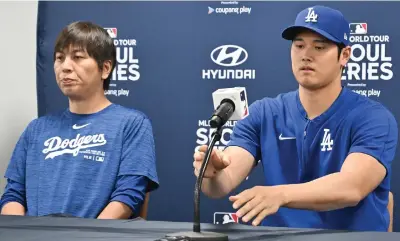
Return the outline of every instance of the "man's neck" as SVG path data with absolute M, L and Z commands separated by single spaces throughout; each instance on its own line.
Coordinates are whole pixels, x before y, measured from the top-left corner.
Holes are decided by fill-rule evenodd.
M 72 113 L 81 114 L 90 114 L 95 113 L 102 110 L 111 104 L 111 102 L 105 97 L 103 93 L 99 93 L 87 98 L 78 100 L 76 99 L 69 99 L 69 106 L 70 110 Z
M 300 101 L 305 110 L 307 114 L 308 119 L 313 119 L 319 116 L 329 109 L 329 108 L 339 96 L 342 89 L 342 86 L 335 83 L 331 83 L 331 84 L 321 89 L 317 90 L 310 90 L 306 89 L 299 85 L 299 95 Z

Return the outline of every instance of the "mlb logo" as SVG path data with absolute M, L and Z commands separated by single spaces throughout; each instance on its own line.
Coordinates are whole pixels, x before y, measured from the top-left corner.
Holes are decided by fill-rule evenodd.
M 367 23 L 350 23 L 349 26 L 350 30 L 350 34 L 367 34 Z
M 105 28 L 105 29 L 111 38 L 117 38 L 117 28 Z
M 239 223 L 239 221 L 237 216 L 235 213 L 221 212 L 215 212 L 214 215 L 214 224 L 224 224 L 235 223 Z

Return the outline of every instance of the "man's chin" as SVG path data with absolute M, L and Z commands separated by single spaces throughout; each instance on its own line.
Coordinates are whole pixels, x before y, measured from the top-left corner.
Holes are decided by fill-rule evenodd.
M 81 99 L 81 95 L 78 94 L 80 93 L 76 93 L 78 92 L 70 89 L 65 89 L 63 90 L 62 91 L 62 92 L 64 95 L 70 99 Z
M 323 88 L 327 86 L 330 83 L 320 83 L 313 81 L 305 80 L 301 80 L 303 81 L 298 81 L 299 85 L 305 89 L 312 91 L 318 90 Z

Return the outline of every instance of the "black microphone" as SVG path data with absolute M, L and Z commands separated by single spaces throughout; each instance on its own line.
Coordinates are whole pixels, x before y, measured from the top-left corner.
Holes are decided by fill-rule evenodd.
M 233 114 L 235 110 L 235 103 L 230 99 L 224 98 L 221 102 L 221 103 L 217 108 L 212 116 L 210 120 L 210 125 L 212 128 L 216 128 L 221 127 L 230 119 Z
M 246 92 L 244 87 L 234 87 L 236 88 L 219 89 L 213 93 L 213 101 L 215 110 L 210 119 L 210 128 L 216 128 L 212 135 L 211 141 L 208 147 L 201 167 L 196 182 L 194 194 L 194 208 L 193 231 L 189 232 L 179 232 L 166 235 L 167 240 L 173 240 L 173 238 L 181 238 L 190 240 L 224 241 L 228 241 L 228 236 L 224 234 L 213 232 L 202 232 L 200 226 L 200 195 L 203 178 L 214 146 L 222 137 L 222 128 L 228 120 L 239 120 L 244 118 L 249 114 L 247 101 Z
M 220 140 L 222 135 L 222 127 L 225 122 L 223 122 L 224 114 L 222 119 L 216 115 L 218 121 L 218 125 L 217 129 L 213 132 L 211 142 L 207 149 L 202 165 L 200 169 L 199 174 L 196 180 L 194 195 L 194 212 L 193 227 L 193 231 L 183 232 L 179 232 L 166 235 L 166 240 L 175 240 L 181 237 L 181 240 L 200 241 L 228 241 L 228 236 L 224 234 L 213 232 L 201 232 L 200 223 L 200 195 L 202 183 L 207 166 L 211 156 L 212 150 L 216 142 Z M 233 106 L 229 104 L 224 106 Z

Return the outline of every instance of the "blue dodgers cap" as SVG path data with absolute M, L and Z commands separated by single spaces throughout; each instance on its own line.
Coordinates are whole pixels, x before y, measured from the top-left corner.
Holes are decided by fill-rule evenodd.
M 295 24 L 285 29 L 282 33 L 282 38 L 289 40 L 293 40 L 299 31 L 300 30 L 304 30 L 304 28 L 311 30 L 336 43 L 342 43 L 347 46 L 350 45 L 349 39 L 350 31 L 348 22 L 340 11 L 328 7 L 316 5 L 318 6 L 309 7 L 303 10 L 296 16 Z

